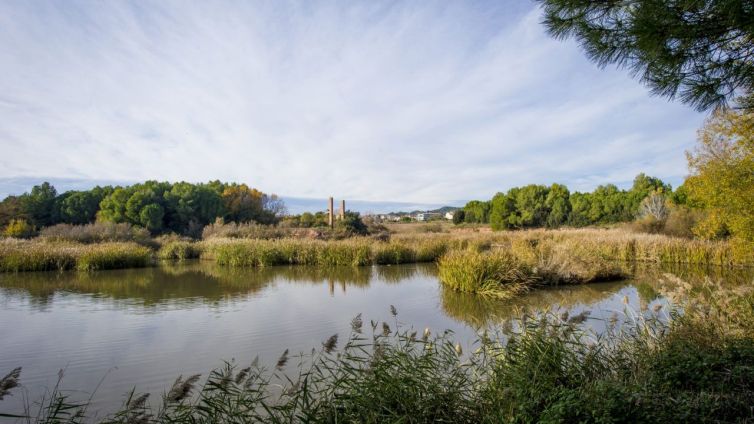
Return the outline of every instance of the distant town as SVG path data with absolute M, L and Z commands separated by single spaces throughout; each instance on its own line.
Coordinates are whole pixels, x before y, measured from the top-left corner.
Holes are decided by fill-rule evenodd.
M 460 208 L 456 207 L 445 206 L 438 209 L 423 211 L 418 210 L 410 212 L 393 212 L 385 214 L 374 214 L 373 216 L 384 222 L 417 222 L 438 221 L 445 220 L 452 221 L 455 214 Z

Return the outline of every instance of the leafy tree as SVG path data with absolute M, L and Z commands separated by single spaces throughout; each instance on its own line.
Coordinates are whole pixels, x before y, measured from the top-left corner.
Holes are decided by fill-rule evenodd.
M 489 202 L 478 201 L 474 200 L 467 203 L 464 207 L 464 222 L 469 223 L 487 223 L 489 218 L 490 204 Z
M 703 207 L 708 213 L 707 218 L 701 222 L 695 230 L 698 235 L 712 237 L 727 228 L 737 238 L 747 243 L 754 243 L 754 113 L 728 111 L 713 114 L 700 132 L 698 145 L 695 151 L 687 154 L 691 176 L 684 182 L 688 195 L 688 200 Z
M 153 232 L 158 231 L 162 228 L 163 224 L 164 210 L 162 206 L 156 203 L 150 203 L 139 210 L 139 220 L 138 224 Z
M 277 207 L 278 203 L 277 196 L 273 199 L 260 191 L 249 187 L 245 184 L 238 185 L 234 184 L 225 188 L 222 194 L 222 199 L 224 203 L 226 211 L 226 219 L 231 221 L 242 222 L 253 221 L 264 224 L 270 224 L 275 222 L 280 210 L 272 210 L 267 206 L 272 203 Z
M 216 217 L 225 215 L 226 211 L 220 192 L 208 185 L 181 182 L 174 184 L 170 190 L 164 193 L 166 208 L 166 224 L 168 228 L 176 232 L 185 233 L 194 225 L 202 227 L 214 221 Z
M 3 228 L 8 225 L 11 221 L 15 219 L 28 220 L 28 216 L 26 215 L 21 197 L 17 196 L 7 196 L 0 204 L 0 228 Z
M 543 22 L 551 36 L 561 39 L 573 37 L 581 44 L 587 56 L 601 66 L 612 64 L 627 68 L 649 86 L 652 93 L 671 98 L 677 98 L 701 111 L 719 107 L 739 94 L 750 94 L 754 92 L 754 6 L 751 0 L 634 0 L 612 1 L 574 0 L 538 0 L 543 5 L 544 15 Z M 752 108 L 751 102 L 742 102 L 742 107 Z
M 592 222 L 590 218 L 590 212 L 592 208 L 592 195 L 589 193 L 581 193 L 577 192 L 569 195 L 569 201 L 571 206 L 571 210 L 568 219 L 569 225 L 579 227 L 588 225 Z
M 517 221 L 516 196 L 519 189 L 517 188 L 511 188 L 507 194 L 499 193 L 496 194 L 491 201 L 489 221 L 493 230 L 500 230 L 509 229 L 515 226 Z
M 130 198 L 133 192 L 130 188 L 116 187 L 113 192 L 103 199 L 100 204 L 100 210 L 97 217 L 103 220 L 118 223 L 129 222 L 129 218 L 126 215 L 126 204 Z
M 57 194 L 56 188 L 47 182 L 33 187 L 30 193 L 20 196 L 24 211 L 31 220 L 34 225 L 41 227 L 55 224 L 57 220 L 54 207 Z
M 547 226 L 553 228 L 562 226 L 567 222 L 572 208 L 570 201 L 570 192 L 566 186 L 559 184 L 553 184 L 550 188 L 545 201 L 545 205 L 549 212 L 546 223 Z
M 93 191 L 71 191 L 59 196 L 57 200 L 60 218 L 61 222 L 72 224 L 86 224 L 94 221 L 102 198 Z
M 463 223 L 465 218 L 465 212 L 463 209 L 459 209 L 455 211 L 454 211 L 452 220 L 453 224 L 457 225 Z

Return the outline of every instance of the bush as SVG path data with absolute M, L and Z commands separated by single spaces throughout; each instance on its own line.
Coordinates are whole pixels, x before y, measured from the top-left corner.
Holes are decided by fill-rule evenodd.
M 35 231 L 34 227 L 25 220 L 13 219 L 8 224 L 3 232 L 4 237 L 19 238 L 30 238 L 35 235 Z
M 126 223 L 98 222 L 96 223 L 81 225 L 59 224 L 45 228 L 40 231 L 40 237 L 52 241 L 63 241 L 83 243 L 124 242 L 134 242 L 151 247 L 154 243 L 148 230 L 143 228 Z

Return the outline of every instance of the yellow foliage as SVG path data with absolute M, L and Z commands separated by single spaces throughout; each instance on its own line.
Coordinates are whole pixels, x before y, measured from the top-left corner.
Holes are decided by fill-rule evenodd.
M 713 114 L 699 132 L 699 143 L 694 152 L 687 153 L 689 167 L 692 174 L 686 181 L 689 195 L 689 201 L 706 209 L 708 213 L 707 218 L 700 222 L 695 229 L 695 233 L 700 236 L 710 238 L 721 235 L 728 231 L 737 239 L 744 244 L 754 243 L 754 114 L 734 111 L 723 111 Z

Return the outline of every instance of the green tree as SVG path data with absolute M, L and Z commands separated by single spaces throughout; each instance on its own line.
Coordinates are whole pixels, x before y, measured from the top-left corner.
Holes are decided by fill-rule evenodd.
M 161 230 L 163 226 L 164 208 L 156 203 L 150 203 L 139 210 L 139 219 L 138 224 L 151 231 L 154 232 Z
M 47 182 L 33 187 L 30 193 L 27 193 L 21 196 L 21 200 L 25 213 L 31 220 L 34 225 L 40 227 L 51 225 L 56 223 L 58 218 L 55 213 L 55 204 L 57 193 L 56 188 Z
M 569 201 L 571 206 L 571 210 L 568 219 L 568 224 L 577 227 L 587 226 L 591 224 L 590 212 L 592 208 L 592 195 L 589 193 L 581 193 L 577 192 L 569 195 Z
M 462 209 L 454 210 L 452 222 L 456 225 L 460 224 L 464 222 L 465 214 L 464 210 Z
M 570 193 L 568 189 L 565 185 L 557 184 L 552 184 L 545 200 L 545 205 L 549 212 L 547 218 L 546 224 L 548 227 L 555 228 L 563 225 L 567 222 L 571 212 Z
M 749 0 L 638 0 L 608 1 L 580 0 L 537 0 L 543 5 L 544 15 L 543 22 L 550 34 L 559 39 L 574 38 L 581 44 L 587 56 L 602 67 L 612 63 L 627 68 L 643 82 L 649 86 L 652 93 L 671 98 L 677 98 L 699 110 L 708 110 L 725 104 L 739 93 L 754 93 L 754 4 Z M 743 102 L 742 107 L 751 107 L 751 103 Z
M 70 224 L 86 224 L 94 221 L 102 199 L 93 191 L 76 191 L 74 192 L 67 192 L 60 196 L 58 200 L 58 207 L 61 221 Z
M 106 196 L 100 203 L 100 210 L 98 213 L 98 218 L 109 222 L 120 223 L 129 222 L 129 219 L 126 214 L 126 204 L 134 191 L 130 188 L 116 187 L 113 192 Z
M 478 201 L 474 200 L 467 203 L 464 207 L 464 214 L 465 212 L 464 222 L 469 223 L 487 223 L 489 218 L 490 202 Z

